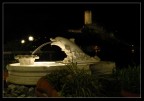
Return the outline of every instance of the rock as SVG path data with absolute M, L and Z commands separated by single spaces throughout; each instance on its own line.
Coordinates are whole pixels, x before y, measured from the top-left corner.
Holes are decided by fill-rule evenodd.
M 17 87 L 15 86 L 17 85 L 12 84 L 8 85 L 8 88 L 11 89 L 15 89 Z
M 18 95 L 22 93 L 18 90 L 15 90 L 14 93 L 18 94 Z
M 24 90 L 25 88 L 25 86 L 19 86 L 18 90 L 19 89 Z
M 23 94 L 18 97 L 25 97 L 27 95 Z
M 19 95 L 15 93 L 11 93 L 13 94 L 10 96 L 15 97 L 17 97 Z
M 25 86 L 21 85 L 10 84 L 10 86 L 9 84 L 7 89 L 6 87 L 3 91 L 3 96 L 6 97 L 15 97 L 19 98 L 24 97 L 36 97 L 35 94 L 35 88 L 30 86 L 30 87 Z
M 34 90 L 34 88 L 32 86 L 30 89 L 29 87 L 29 92 L 35 91 Z
M 34 87 L 30 87 L 28 90 L 27 96 L 31 96 L 31 97 L 35 95 L 35 91 Z

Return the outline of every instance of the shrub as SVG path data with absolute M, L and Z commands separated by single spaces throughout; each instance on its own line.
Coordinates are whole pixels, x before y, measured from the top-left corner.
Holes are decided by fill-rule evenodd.
M 65 69 L 57 71 L 52 72 L 46 76 L 46 78 L 56 89 L 60 94 L 61 96 L 68 97 L 91 97 L 102 96 L 99 91 L 98 80 L 95 76 L 91 75 L 89 71 L 84 69 L 83 67 L 83 69 L 79 69 L 77 65 L 77 63 L 70 63 L 72 64 L 67 64 Z
M 140 93 L 140 66 L 135 67 L 137 66 L 131 67 L 130 65 L 128 68 L 118 69 L 114 70 L 113 73 L 113 77 L 114 75 L 117 79 L 118 80 L 122 83 L 121 84 L 122 89 L 133 92 L 134 93 Z

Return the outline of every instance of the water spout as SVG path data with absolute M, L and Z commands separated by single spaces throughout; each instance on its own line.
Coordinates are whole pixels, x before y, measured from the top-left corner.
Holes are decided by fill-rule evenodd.
M 36 53 L 39 49 L 46 45 L 51 43 L 52 42 L 47 42 L 41 45 L 32 52 L 32 55 Z

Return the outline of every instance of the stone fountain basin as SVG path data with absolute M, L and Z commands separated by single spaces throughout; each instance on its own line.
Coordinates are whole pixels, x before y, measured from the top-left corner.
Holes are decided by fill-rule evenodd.
M 20 65 L 20 63 L 13 63 L 6 66 L 6 67 L 8 71 L 8 75 L 9 75 L 7 79 L 7 83 L 8 82 L 16 84 L 29 85 L 36 85 L 37 81 L 43 76 L 44 76 L 52 71 L 57 70 L 58 70 L 62 69 L 66 67 L 65 64 L 62 63 L 57 61 L 58 62 L 34 62 L 34 64 L 32 65 Z M 88 70 L 89 66 L 88 64 L 78 64 L 78 67 L 81 68 L 85 66 Z
M 18 84 L 27 85 L 36 85 L 37 82 L 40 77 L 44 76 L 54 70 L 56 70 L 61 69 L 65 67 L 65 64 L 54 62 L 34 62 L 34 64 L 32 65 L 20 65 L 20 63 L 15 63 L 7 65 L 8 75 L 9 75 L 7 79 L 7 82 Z
M 16 71 L 14 70 L 19 71 L 44 71 L 48 70 L 59 69 L 58 67 L 64 66 L 66 65 L 61 63 L 55 62 L 34 62 L 34 64 L 32 65 L 20 65 L 20 63 L 15 63 L 7 65 L 7 67 L 10 69 L 8 70 L 13 70 Z

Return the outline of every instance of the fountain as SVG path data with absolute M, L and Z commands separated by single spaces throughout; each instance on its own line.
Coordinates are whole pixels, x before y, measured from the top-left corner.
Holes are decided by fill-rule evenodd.
M 47 42 L 41 45 L 32 52 L 32 56 L 34 54 L 40 49 L 44 46 L 51 43 L 52 42 Z
M 35 59 L 39 59 L 40 58 L 36 55 L 19 55 L 15 56 L 15 60 L 16 59 L 19 61 L 20 65 L 33 65 L 35 61 Z
M 53 62 L 34 62 L 34 64 L 32 65 L 20 65 L 20 63 L 16 63 L 10 64 L 7 65 L 8 73 L 9 75 L 7 79 L 7 82 L 10 82 L 15 84 L 30 85 L 36 85 L 37 82 L 40 77 L 44 76 L 54 70 L 62 69 L 65 65 L 61 63 Z
M 59 63 L 54 61 L 52 62 L 35 62 L 35 59 L 39 59 L 39 56 L 35 55 L 34 54 L 40 49 L 44 46 L 51 43 L 52 42 L 47 42 L 41 45 L 32 52 L 32 55 L 18 55 L 14 57 L 16 59 L 20 62 L 18 63 L 8 64 L 6 68 L 7 68 L 9 76 L 8 75 L 7 82 L 15 83 L 14 84 L 31 85 L 36 85 L 37 82 L 40 77 L 44 76 L 49 73 L 51 72 L 49 71 L 61 69 L 63 68 L 61 67 L 65 67 L 65 64 Z
M 69 40 L 63 37 L 57 37 L 55 38 L 50 38 L 51 42 L 48 42 L 41 45 L 36 49 L 32 52 L 32 55 L 18 55 L 14 58 L 19 60 L 19 63 L 8 64 L 6 68 L 7 68 L 9 75 L 7 79 L 7 81 L 12 83 L 26 85 L 36 85 L 38 79 L 54 70 L 57 70 L 62 69 L 66 67 L 65 65 L 72 62 L 77 62 L 78 68 L 82 68 L 89 69 L 89 65 L 98 63 L 100 62 L 100 58 L 96 56 L 95 57 L 91 57 L 86 54 L 75 44 L 74 40 L 71 39 Z M 39 59 L 40 58 L 36 55 L 34 55 L 38 50 L 48 44 L 55 45 L 60 47 L 62 51 L 64 51 L 67 56 L 63 61 L 59 61 L 43 62 L 35 62 L 35 59 Z
M 67 56 L 63 61 L 63 63 L 77 62 L 78 64 L 81 63 L 90 64 L 88 63 L 92 64 L 91 63 L 99 62 L 100 60 L 100 58 L 96 56 L 95 57 L 91 57 L 84 53 L 75 43 L 73 39 L 68 40 L 68 39 L 61 37 L 57 37 L 54 39 L 50 38 L 51 42 L 52 41 L 51 45 L 55 45 L 60 47 L 62 51 L 64 51 Z

